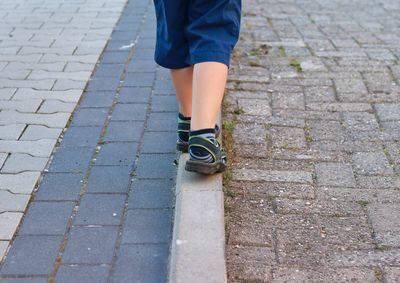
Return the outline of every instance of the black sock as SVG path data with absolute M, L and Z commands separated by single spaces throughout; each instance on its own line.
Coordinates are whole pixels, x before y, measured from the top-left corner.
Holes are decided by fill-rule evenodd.
M 188 142 L 189 138 L 189 134 L 191 117 L 185 117 L 183 114 L 179 112 L 178 117 L 178 142 Z

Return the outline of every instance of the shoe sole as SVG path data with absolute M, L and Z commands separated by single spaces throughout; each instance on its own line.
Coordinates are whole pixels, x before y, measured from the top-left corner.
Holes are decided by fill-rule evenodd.
M 219 161 L 212 163 L 207 163 L 199 161 L 192 160 L 188 159 L 186 163 L 185 168 L 186 171 L 197 172 L 197 173 L 211 175 L 211 174 L 220 173 L 225 171 L 227 166 L 224 162 L 220 161 Z

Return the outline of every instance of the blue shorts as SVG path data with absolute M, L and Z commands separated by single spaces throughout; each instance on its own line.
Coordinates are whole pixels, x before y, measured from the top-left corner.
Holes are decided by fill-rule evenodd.
M 241 0 L 154 0 L 157 22 L 157 36 L 155 54 L 154 58 L 157 64 L 169 69 L 185 68 L 197 63 L 209 61 L 213 61 L 225 63 L 229 68 L 231 53 L 239 38 L 241 15 Z

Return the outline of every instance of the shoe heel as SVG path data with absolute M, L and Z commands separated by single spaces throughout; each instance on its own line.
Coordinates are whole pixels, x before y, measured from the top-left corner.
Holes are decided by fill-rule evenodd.
M 188 142 L 187 144 L 185 143 L 177 143 L 176 148 L 179 151 L 186 153 L 188 152 Z

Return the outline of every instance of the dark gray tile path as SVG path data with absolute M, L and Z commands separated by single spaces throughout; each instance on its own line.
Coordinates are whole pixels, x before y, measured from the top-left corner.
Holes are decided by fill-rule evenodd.
M 173 162 L 175 158 L 175 133 L 177 109 L 172 85 L 168 77 L 168 71 L 157 66 L 153 60 L 155 37 L 155 15 L 152 1 L 129 0 L 125 9 L 74 113 L 72 121 L 63 133 L 63 138 L 56 148 L 52 159 L 32 200 L 6 257 L 0 266 L 0 282 L 162 282 L 166 281 L 166 277 L 172 228 L 176 168 Z M 134 47 L 119 49 L 132 43 Z

